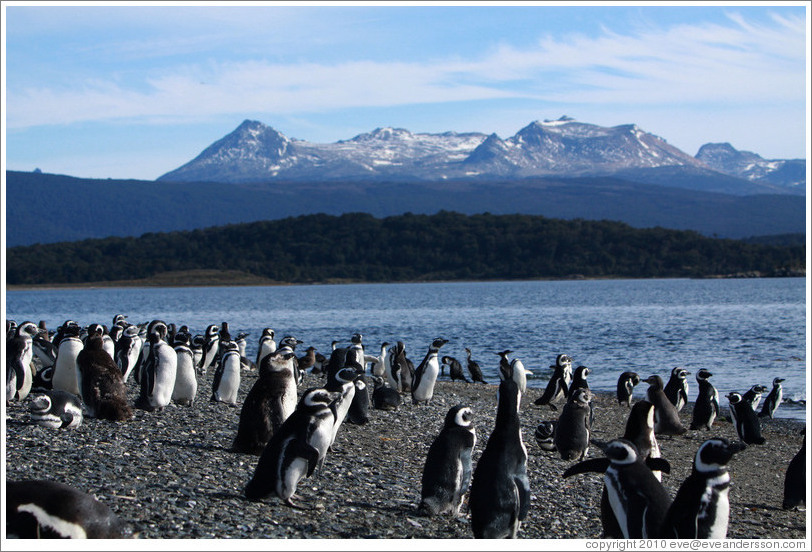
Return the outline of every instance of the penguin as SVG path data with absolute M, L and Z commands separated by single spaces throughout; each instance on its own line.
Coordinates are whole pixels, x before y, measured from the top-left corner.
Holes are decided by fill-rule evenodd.
M 237 344 L 241 357 L 245 357 L 246 355 L 247 342 L 246 339 L 250 334 L 249 332 L 239 332 L 235 340 L 234 340 Z
M 469 406 L 458 405 L 451 408 L 446 415 L 443 427 L 430 446 L 423 469 L 421 481 L 421 500 L 419 509 L 431 516 L 449 514 L 453 517 L 458 517 L 470 482 L 472 471 L 472 454 L 476 441 L 476 432 L 473 423 L 473 411 Z
M 802 508 L 805 506 L 806 484 L 806 440 L 804 435 L 802 446 L 792 459 L 787 467 L 785 475 L 782 508 L 786 510 L 798 508 Z
M 442 365 L 447 365 L 449 368 L 449 376 L 451 379 L 451 381 L 461 380 L 467 383 L 470 383 L 466 377 L 463 371 L 461 363 L 455 358 L 450 356 L 442 356 L 441 361 Z
M 726 395 L 729 401 L 730 409 L 734 424 L 740 440 L 747 444 L 763 444 L 767 441 L 761 434 L 761 427 L 759 419 L 748 402 L 744 401 L 742 396 L 738 393 L 733 392 Z
M 32 345 L 33 359 L 36 359 L 40 365 L 34 377 L 33 387 L 40 387 L 51 388 L 51 382 L 57 354 L 58 350 L 50 338 L 44 321 L 40 321 L 38 333 L 32 337 Z M 39 381 L 37 381 L 39 375 Z
M 295 352 L 296 346 L 304 342 L 294 337 L 289 335 L 282 338 L 279 343 L 277 350 L 283 353 L 291 352 Z M 298 386 L 303 382 L 303 373 L 299 366 L 298 359 L 296 356 L 293 357 L 294 373 Z
M 732 443 L 723 438 L 713 438 L 702 443 L 697 451 L 693 461 L 692 473 L 681 484 L 661 526 L 659 538 L 670 539 L 726 539 L 728 527 L 730 508 L 728 496 L 730 481 L 727 465 L 735 454 L 745 449 L 746 445 L 738 442 Z
M 324 388 L 330 392 L 340 393 L 338 397 L 330 406 L 334 414 L 334 428 L 333 426 L 330 445 L 331 449 L 336 437 L 339 429 L 345 420 L 355 395 L 356 389 L 354 381 L 359 372 L 356 368 L 348 366 L 335 371 L 328 372 L 328 380 Z
M 556 359 L 556 364 L 549 367 L 553 370 L 553 374 L 548 383 L 541 397 L 535 400 L 534 404 L 540 406 L 548 405 L 552 411 L 557 410 L 557 406 L 552 403 L 556 401 L 567 398 L 569 394 L 569 388 L 571 381 L 571 358 L 565 354 L 559 354 Z
M 415 375 L 412 390 L 412 400 L 413 404 L 429 403 L 432 399 L 437 377 L 440 371 L 438 359 L 438 354 L 441 347 L 448 343 L 448 340 L 441 338 L 436 338 L 432 342 L 425 357 L 415 371 Z
M 587 378 L 590 372 L 589 368 L 582 365 L 577 367 L 573 374 L 572 381 L 569 387 L 568 393 L 568 397 L 572 395 L 575 389 L 583 388 L 584 389 L 589 389 Z
M 125 526 L 109 507 L 99 501 L 91 495 L 59 482 L 44 480 L 6 481 L 6 533 L 9 538 L 33 539 L 38 538 L 50 539 L 57 538 L 107 539 L 122 538 Z
M 465 348 L 466 353 L 467 357 L 467 366 L 472 382 L 487 383 L 484 379 L 481 368 L 478 363 L 478 362 L 472 359 L 472 354 L 470 348 Z
M 398 341 L 395 346 L 390 352 L 390 362 L 392 378 L 394 382 L 393 388 L 403 393 L 411 393 L 415 376 L 415 372 L 413 364 L 406 356 L 405 346 L 402 341 Z
M 698 371 L 695 377 L 698 385 L 698 393 L 692 414 L 692 420 L 689 426 L 691 430 L 696 430 L 703 429 L 710 430 L 715 420 L 719 414 L 719 399 L 718 392 L 709 379 L 713 374 L 708 370 L 703 368 Z
M 361 367 L 362 371 L 365 371 L 365 356 L 364 347 L 362 342 L 363 336 L 359 333 L 354 333 L 351 338 L 351 345 L 349 348 L 348 355 L 352 357 L 357 364 Z
M 143 343 L 138 335 L 139 327 L 131 324 L 125 328 L 116 343 L 115 352 L 115 360 L 122 374 L 124 381 L 127 382 L 138 362 L 140 356 Z
M 355 392 L 347 414 L 346 421 L 356 425 L 364 425 L 369 421 L 368 410 L 369 412 L 370 396 L 365 374 L 359 371 L 353 382 L 355 388 Z
M 385 365 L 387 361 L 387 356 L 388 348 L 390 344 L 388 342 L 384 342 L 381 344 L 380 355 L 371 360 L 371 375 L 375 377 L 384 377 L 386 369 Z
M 750 386 L 752 387 L 742 395 L 742 400 L 750 404 L 751 407 L 754 412 L 757 411 L 759 404 L 760 404 L 763 393 L 767 391 L 767 387 L 762 385 L 757 384 L 757 385 Z
M 231 406 L 236 406 L 240 384 L 241 363 L 238 347 L 234 341 L 221 342 L 221 346 L 223 353 L 221 360 L 216 369 L 213 380 L 211 402 L 221 402 Z
M 79 333 L 75 329 L 80 327 L 77 322 L 72 320 L 66 320 L 62 325 L 58 326 L 56 332 L 52 338 L 52 343 L 58 348 L 61 341 L 67 334 L 74 335 L 74 332 L 76 337 L 79 337 Z M 16 328 L 16 323 L 14 325 Z
M 776 410 L 781 404 L 783 396 L 783 389 L 781 383 L 786 379 L 777 377 L 773 379 L 772 389 L 764 401 L 759 416 L 773 418 Z
M 83 349 L 77 356 L 78 380 L 85 412 L 89 416 L 114 421 L 125 421 L 133 418 L 133 412 L 127 400 L 127 391 L 120 370 L 106 348 L 102 332 L 96 327 L 93 333 L 88 336 Z
M 177 369 L 177 353 L 165 340 L 168 330 L 166 324 L 161 321 L 154 321 L 149 324 L 148 335 L 148 341 L 143 348 L 146 352 L 146 356 L 140 370 L 141 374 L 139 378 L 140 394 L 134 406 L 147 411 L 161 411 L 170 403 L 176 379 Z
M 687 404 L 689 388 L 687 378 L 691 373 L 681 367 L 676 367 L 672 369 L 670 377 L 664 389 L 664 392 L 669 401 L 673 404 L 678 412 Z
M 262 330 L 259 342 L 256 361 L 256 365 L 258 369 L 261 367 L 263 358 L 269 354 L 276 351 L 277 345 L 274 339 L 275 333 L 272 328 L 267 327 Z
M 297 400 L 297 387 L 293 367 L 294 352 L 275 351 L 265 356 L 258 371 L 258 377 L 246 396 L 241 409 L 237 434 L 232 445 L 232 451 L 237 452 L 259 455 L 273 436 L 296 408 Z
M 562 459 L 567 460 L 583 460 L 588 454 L 592 422 L 591 391 L 582 388 L 575 391 L 564 406 L 556 424 L 554 436 L 554 444 Z
M 667 435 L 672 436 L 684 434 L 687 430 L 680 421 L 678 412 L 674 404 L 669 401 L 664 392 L 662 379 L 656 375 L 651 375 L 644 381 L 649 384 L 646 394 L 646 400 L 654 405 L 655 427 L 655 433 L 659 435 Z
M 652 473 L 652 467 L 667 473 L 671 470 L 669 463 L 661 458 L 644 461 L 633 443 L 621 438 L 609 442 L 604 449 L 605 457 L 586 460 L 572 466 L 564 472 L 563 477 L 567 478 L 577 474 L 591 472 L 604 473 L 604 481 L 612 514 L 618 525 L 623 539 L 641 538 L 657 538 L 671 503 L 670 496 L 661 483 Z
M 381 410 L 396 410 L 402 402 L 400 394 L 394 389 L 390 388 L 382 377 L 377 377 L 373 376 L 372 379 L 374 386 L 372 396 L 372 402 L 373 408 Z
M 14 337 L 7 340 L 6 357 L 7 382 L 6 393 L 7 402 L 11 400 L 24 400 L 28 395 L 32 387 L 34 375 L 31 364 L 33 357 L 33 339 L 40 331 L 37 325 L 32 322 L 26 321 L 14 328 Z
M 631 407 L 633 391 L 634 387 L 640 382 L 640 377 L 636 372 L 628 371 L 624 371 L 619 377 L 617 385 L 617 398 L 619 405 L 624 406 Z
M 554 442 L 554 436 L 556 421 L 542 421 L 536 428 L 534 432 L 534 436 L 539 447 L 546 452 L 552 452 L 557 450 Z
M 77 370 L 76 359 L 79 353 L 83 349 L 84 344 L 80 338 L 81 329 L 77 323 L 60 326 L 61 334 L 58 344 L 58 352 L 52 380 L 52 388 L 63 390 L 76 395 L 80 395 L 77 377 Z
M 197 367 L 198 376 L 205 376 L 208 368 L 213 365 L 217 357 L 219 351 L 220 329 L 216 324 L 211 324 L 206 329 L 204 334 L 203 353 L 200 362 Z
M 496 354 L 500 356 L 500 378 L 511 378 L 515 380 L 519 386 L 519 390 L 523 395 L 526 391 L 526 375 L 533 373 L 527 370 L 519 359 L 508 360 L 507 356 L 513 352 L 509 350 L 506 350 Z
M 336 392 L 330 392 L 322 388 L 312 388 L 305 391 L 295 410 L 276 431 L 261 454 L 254 473 L 245 490 L 246 497 L 251 500 L 260 500 L 273 493 L 286 504 L 292 507 L 301 508 L 294 501 L 298 484 L 305 477 L 310 477 L 323 461 L 331 442 L 332 431 L 335 424 L 335 415 L 330 406 L 340 395 Z
M 519 412 L 521 396 L 518 385 L 512 378 L 501 381 L 498 389 L 496 418 L 494 428 L 477 463 L 470 486 L 469 503 L 472 530 L 475 538 L 516 538 L 522 521 L 527 517 L 530 505 L 530 486 L 527 474 L 527 451 L 522 440 Z
M 115 356 L 115 344 L 112 338 L 109 334 L 107 327 L 101 324 L 96 323 L 88 325 L 87 330 L 86 329 L 88 337 L 95 334 L 102 336 L 103 342 L 103 348 L 113 359 Z
M 125 329 L 128 324 L 127 321 L 127 316 L 123 314 L 115 314 L 112 320 L 112 326 L 119 326 Z
M 198 386 L 194 358 L 194 354 L 191 348 L 191 335 L 186 331 L 182 331 L 175 334 L 173 342 L 173 348 L 177 356 L 177 364 L 175 384 L 173 388 L 171 400 L 177 404 L 182 405 L 192 406 L 197 394 Z
M 29 405 L 30 418 L 35 424 L 55 429 L 74 428 L 80 426 L 83 420 L 83 403 L 79 396 L 60 390 L 47 390 L 31 395 L 32 399 Z

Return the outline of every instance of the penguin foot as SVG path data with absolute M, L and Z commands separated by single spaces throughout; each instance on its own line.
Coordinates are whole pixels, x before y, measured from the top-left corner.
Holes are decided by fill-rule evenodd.
M 309 510 L 313 510 L 313 508 L 311 507 L 307 507 L 296 504 L 293 500 L 294 496 L 298 500 L 301 498 L 295 495 L 290 496 L 284 503 L 295 509 L 307 511 Z

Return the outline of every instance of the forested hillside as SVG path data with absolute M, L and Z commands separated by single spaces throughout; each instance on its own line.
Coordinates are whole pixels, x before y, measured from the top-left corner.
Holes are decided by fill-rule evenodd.
M 692 231 L 677 231 L 658 228 L 641 230 L 618 222 L 574 220 L 568 221 L 528 215 L 464 215 L 444 211 L 434 215 L 406 215 L 378 218 L 366 214 L 314 215 L 180 232 L 145 234 L 138 238 L 111 238 L 11 248 L 7 250 L 7 284 L 28 284 L 96 282 L 144 278 L 170 271 L 208 269 L 241 271 L 277 281 L 303 283 L 341 280 L 375 282 L 483 279 L 517 279 L 591 277 L 695 277 L 757 272 L 763 275 L 782 275 L 805 268 L 805 245 L 775 246 L 709 238 Z

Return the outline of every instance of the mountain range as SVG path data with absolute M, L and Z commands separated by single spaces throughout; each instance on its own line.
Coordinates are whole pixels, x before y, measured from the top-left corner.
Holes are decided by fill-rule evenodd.
M 415 133 L 399 128 L 379 128 L 336 143 L 320 144 L 289 138 L 275 129 L 258 121 L 246 120 L 233 131 L 207 148 L 193 160 L 159 178 L 163 182 L 261 183 L 275 181 L 417 181 L 520 179 L 534 177 L 618 176 L 630 180 L 744 195 L 763 193 L 805 193 L 805 160 L 766 160 L 751 152 L 739 152 L 729 144 L 704 144 L 696 156 L 690 155 L 632 124 L 608 127 L 580 122 L 565 116 L 557 120 L 535 121 L 505 140 L 495 134 L 446 132 L 437 134 Z

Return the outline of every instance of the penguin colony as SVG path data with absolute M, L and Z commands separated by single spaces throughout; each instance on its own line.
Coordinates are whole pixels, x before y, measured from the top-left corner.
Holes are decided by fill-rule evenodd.
M 304 356 L 296 356 L 297 338 L 286 335 L 276 346 L 274 329 L 266 328 L 260 337 L 256 364 L 245 357 L 245 332 L 232 339 L 227 323 L 213 324 L 193 338 L 188 328 L 159 321 L 134 325 L 118 314 L 110 331 L 101 323 L 82 327 L 69 319 L 53 333 L 30 322 L 7 322 L 7 403 L 29 401 L 30 422 L 54 430 L 76 428 L 85 416 L 126 423 L 134 416 L 125 396 L 128 384 L 141 390 L 133 407 L 158 414 L 170 404 L 193 408 L 200 380 L 214 369 L 211 400 L 242 409 L 231 451 L 257 456 L 254 474 L 238 492 L 251 501 L 275 498 L 292 508 L 313 509 L 301 505 L 318 485 L 328 484 L 317 475 L 336 444 L 342 422 L 363 425 L 369 418 L 369 408 L 384 410 L 418 408 L 432 400 L 436 382 L 448 365 L 450 380 L 468 383 L 459 360 L 438 351 L 450 341 L 435 338 L 418 367 L 408 358 L 403 341 L 381 344 L 379 356 L 365 354 L 362 334 L 353 334 L 348 347 L 333 346 L 329 361 L 310 346 Z M 730 517 L 728 464 L 749 445 L 764 444 L 759 417 L 773 417 L 782 400 L 781 378 L 776 378 L 760 412 L 755 409 L 767 387 L 756 384 L 744 393 L 727 394 L 737 441 L 716 437 L 703 440 L 701 432 L 711 428 L 720 415 L 719 397 L 705 368 L 696 373 L 699 393 L 690 425 L 698 444 L 690 476 L 682 482 L 670 482 L 677 494 L 669 493 L 661 480 L 671 469 L 667 458 L 661 458 L 656 436 L 680 436 L 689 431 L 678 416 L 688 398 L 687 370 L 675 367 L 666 386 L 656 373 L 643 380 L 635 372 L 623 372 L 618 379 L 617 403 L 630 409 L 625 431 L 606 444 L 589 438 L 595 415 L 585 365 L 572 372 L 572 359 L 563 353 L 557 357 L 546 389 L 532 404 L 559 411 L 555 403 L 564 401 L 559 417 L 541 421 L 533 434 L 541 454 L 553 454 L 570 463 L 561 478 L 594 472 L 604 475 L 601 519 L 605 538 L 725 538 Z M 521 536 L 521 523 L 532 513 L 528 457 L 519 420 L 522 398 L 529 393 L 526 376 L 533 373 L 506 350 L 498 352 L 500 384 L 495 395 L 496 418 L 494 427 L 478 427 L 484 447 L 476 461 L 476 413 L 464 403 L 451 408 L 434 435 L 425 458 L 416 512 L 428 516 L 468 517 L 475 538 L 515 538 Z M 120 535 L 122 523 L 103 504 L 78 490 L 50 481 L 9 482 L 7 534 L 23 537 L 113 538 Z M 788 466 L 783 508 L 804 508 L 805 444 Z M 464 350 L 471 383 L 486 383 L 469 347 Z M 238 397 L 240 373 L 256 371 L 257 378 L 246 397 Z M 302 390 L 304 370 L 323 379 L 323 385 Z M 633 401 L 634 388 L 642 382 L 649 384 L 644 400 Z M 603 458 L 589 458 L 590 442 L 603 452 Z M 306 490 L 297 495 L 300 486 L 310 477 Z

